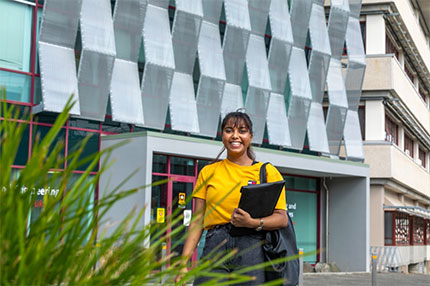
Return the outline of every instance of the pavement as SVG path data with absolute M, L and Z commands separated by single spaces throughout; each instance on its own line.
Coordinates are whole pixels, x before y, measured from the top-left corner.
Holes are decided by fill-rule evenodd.
M 342 272 L 336 273 L 330 272 L 332 273 L 305 273 L 303 277 L 303 286 L 375 286 L 430 286 L 430 275 L 420 274 L 387 273 L 377 273 L 376 280 L 376 284 L 372 285 L 371 277 L 371 273 L 348 273 Z

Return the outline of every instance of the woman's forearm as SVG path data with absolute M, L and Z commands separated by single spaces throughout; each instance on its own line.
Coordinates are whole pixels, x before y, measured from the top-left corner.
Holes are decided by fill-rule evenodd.
M 205 201 L 201 199 L 195 199 L 195 204 L 194 217 L 189 227 L 183 250 L 182 257 L 184 258 L 183 263 L 185 266 L 192 255 L 202 235 L 203 231 L 203 221 L 204 215 Z
M 285 210 L 281 210 L 275 209 L 272 215 L 265 217 L 261 218 L 253 218 L 245 211 L 239 208 L 238 208 L 233 211 L 231 222 L 233 226 L 240 227 L 256 228 L 262 225 L 262 230 L 273 230 L 282 228 L 287 226 L 288 222 L 287 214 Z

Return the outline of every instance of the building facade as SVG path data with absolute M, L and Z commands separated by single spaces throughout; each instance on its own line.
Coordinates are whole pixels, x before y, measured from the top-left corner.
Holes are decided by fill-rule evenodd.
M 371 181 L 370 202 L 370 242 L 372 251 L 377 253 L 381 269 L 390 270 L 429 272 L 430 219 L 430 176 L 429 172 L 430 118 L 430 50 L 429 46 L 430 14 L 430 2 L 417 0 L 409 1 L 366 1 L 362 2 L 361 20 L 365 25 L 365 41 L 367 68 L 363 86 L 363 92 L 360 105 L 365 115 L 363 136 L 364 140 L 365 160 L 370 166 Z
M 26 1 L 0 0 L 0 85 L 6 87 L 8 104 L 31 109 L 32 114 L 14 166 L 18 173 L 30 155 L 37 132 L 45 135 L 72 92 L 78 101 L 58 138 L 66 143 L 63 152 L 65 156 L 86 134 L 94 134 L 84 152 L 93 153 L 125 139 L 131 143 L 114 151 L 115 165 L 102 176 L 99 185 L 88 191 L 96 198 L 112 190 L 110 184 L 121 180 L 137 169 L 137 173 L 124 187 L 138 187 L 165 178 L 174 179 L 166 184 L 143 190 L 117 207 L 110 215 L 113 221 L 120 219 L 135 206 L 146 207 L 142 225 L 155 220 L 165 225 L 176 208 L 188 218 L 194 205 L 179 203 L 179 196 L 189 197 L 200 169 L 215 158 L 221 148 L 219 120 L 228 112 L 245 106 L 255 125 L 254 147 L 259 161 L 270 161 L 286 177 L 288 207 L 296 228 L 299 246 L 307 252 L 319 249 L 320 253 L 305 258 L 309 263 L 336 262 L 341 271 L 369 271 L 369 253 L 377 252 L 381 270 L 428 272 L 430 252 L 430 159 L 430 93 L 429 2 L 422 0 L 351 0 L 335 1 L 311 0 L 265 1 L 221 0 L 180 1 L 156 0 L 78 1 L 44 0 Z M 173 236 L 166 246 L 167 254 L 181 251 Z M 84 170 L 75 170 L 76 178 Z

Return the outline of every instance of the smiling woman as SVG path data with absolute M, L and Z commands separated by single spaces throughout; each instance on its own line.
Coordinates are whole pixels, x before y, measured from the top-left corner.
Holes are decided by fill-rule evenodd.
M 244 279 L 242 285 L 262 285 L 265 281 L 265 271 L 261 268 L 248 271 L 243 269 L 264 263 L 264 256 L 262 242 L 266 234 L 261 230 L 272 230 L 279 229 L 287 225 L 285 190 L 283 189 L 272 214 L 262 218 L 252 218 L 248 212 L 237 207 L 241 196 L 240 187 L 252 184 L 258 184 L 260 179 L 259 175 L 262 163 L 255 161 L 255 156 L 252 151 L 251 142 L 253 137 L 252 122 L 247 114 L 243 112 L 233 112 L 226 115 L 222 123 L 222 141 L 224 146 L 214 163 L 206 166 L 201 170 L 197 180 L 193 195 L 195 202 L 194 218 L 188 230 L 189 234 L 186 240 L 183 251 L 183 273 L 187 272 L 187 263 L 198 243 L 204 230 L 207 230 L 206 241 L 202 256 L 203 261 L 216 249 L 216 254 L 223 255 L 232 255 L 227 260 L 216 266 L 208 276 L 202 275 L 194 281 L 194 285 L 199 285 L 213 279 L 213 273 L 229 274 L 230 279 Z M 267 182 L 279 181 L 283 179 L 275 167 L 269 164 L 267 168 Z M 233 236 L 229 233 L 232 226 L 253 229 L 252 234 L 240 236 Z M 218 162 L 219 156 L 227 149 L 227 158 Z M 242 276 L 233 276 L 239 274 L 248 276 L 248 280 Z M 181 282 L 182 276 L 178 276 L 176 281 Z M 232 280 L 227 283 L 233 284 Z

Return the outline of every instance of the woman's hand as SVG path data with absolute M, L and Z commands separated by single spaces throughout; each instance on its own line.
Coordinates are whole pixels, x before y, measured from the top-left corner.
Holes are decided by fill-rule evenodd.
M 183 266 L 181 269 L 179 274 L 177 274 L 177 276 L 175 278 L 175 283 L 179 283 L 179 282 L 188 271 L 188 270 L 187 266 Z M 185 285 L 185 283 L 182 284 Z
M 252 218 L 249 213 L 239 208 L 235 208 L 232 214 L 231 219 L 231 224 L 236 227 L 243 227 L 254 228 L 258 227 L 259 223 L 259 220 L 257 219 Z

